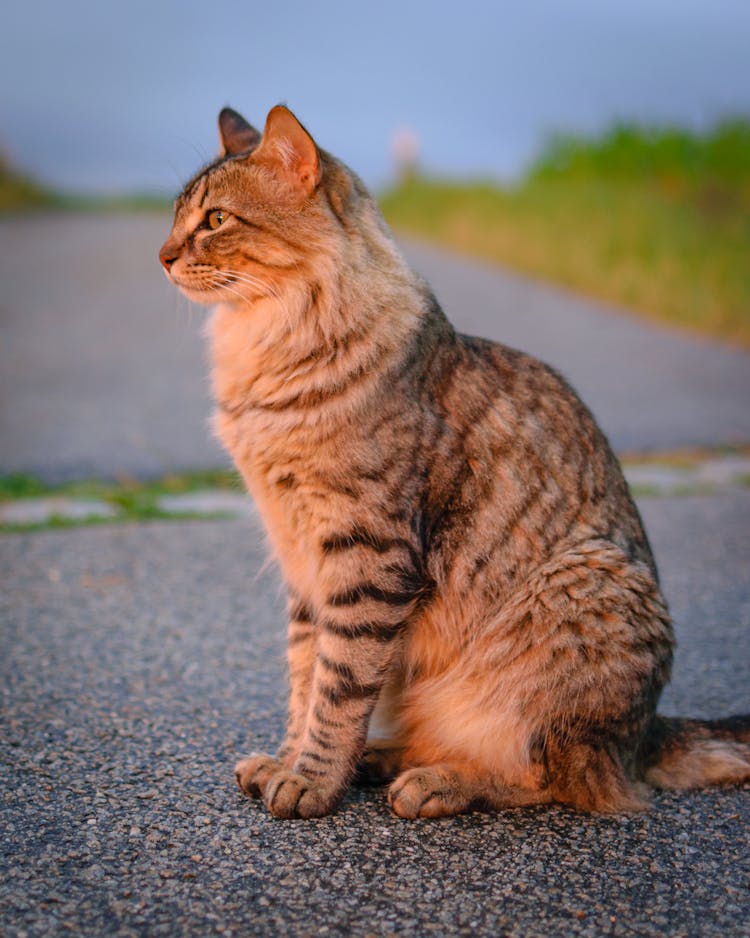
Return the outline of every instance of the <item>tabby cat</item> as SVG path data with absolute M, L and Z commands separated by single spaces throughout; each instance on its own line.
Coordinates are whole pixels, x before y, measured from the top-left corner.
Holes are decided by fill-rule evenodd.
M 528 355 L 489 341 L 456 334 L 429 289 L 406 265 L 368 192 L 354 173 L 318 146 L 289 110 L 272 108 L 262 135 L 230 108 L 219 114 L 221 154 L 186 186 L 176 203 L 174 227 L 159 256 L 168 276 L 191 300 L 216 305 L 210 324 L 217 431 L 258 504 L 288 588 L 289 719 L 286 736 L 276 755 L 253 754 L 235 767 L 242 792 L 262 799 L 273 816 L 310 818 L 330 813 L 354 779 L 391 783 L 387 797 L 396 815 L 413 818 L 559 801 L 592 811 L 631 811 L 646 806 L 648 787 L 681 788 L 750 778 L 750 719 L 710 722 L 667 719 L 654 714 L 660 691 L 669 678 L 674 638 L 649 544 L 616 459 L 588 410 L 558 374 Z M 384 738 L 367 740 L 371 724 Z

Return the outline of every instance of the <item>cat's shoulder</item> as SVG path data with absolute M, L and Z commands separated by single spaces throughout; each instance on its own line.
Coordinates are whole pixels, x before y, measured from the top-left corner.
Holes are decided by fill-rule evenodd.
M 540 386 L 546 386 L 550 389 L 557 388 L 567 394 L 574 393 L 568 381 L 557 369 L 531 354 L 493 340 L 459 333 L 456 337 L 469 358 L 482 363 L 488 368 L 504 376 L 513 376 L 516 382 L 530 383 Z

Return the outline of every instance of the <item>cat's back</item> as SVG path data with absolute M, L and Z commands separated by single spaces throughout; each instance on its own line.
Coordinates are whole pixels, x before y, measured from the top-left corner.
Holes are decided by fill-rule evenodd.
M 423 392 L 445 428 L 438 444 L 442 459 L 434 461 L 428 484 L 428 502 L 432 510 L 432 533 L 454 572 L 470 591 L 484 575 L 496 584 L 507 576 L 511 581 L 523 570 L 538 564 L 560 547 L 592 535 L 613 542 L 631 558 L 656 569 L 640 518 L 614 454 L 588 408 L 562 376 L 533 356 L 489 340 L 460 334 L 437 362 L 431 381 L 422 381 Z

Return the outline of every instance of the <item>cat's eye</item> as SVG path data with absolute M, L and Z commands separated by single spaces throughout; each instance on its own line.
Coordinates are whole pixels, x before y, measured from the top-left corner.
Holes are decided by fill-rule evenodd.
M 229 214 L 221 210 L 211 210 L 206 217 L 206 224 L 210 229 L 215 230 L 221 226 L 226 220 Z

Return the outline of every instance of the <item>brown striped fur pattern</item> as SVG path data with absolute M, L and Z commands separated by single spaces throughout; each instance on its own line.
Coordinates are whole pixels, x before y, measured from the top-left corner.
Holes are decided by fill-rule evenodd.
M 657 701 L 670 673 L 674 637 L 647 539 L 616 460 L 586 407 L 558 374 L 528 355 L 485 340 L 456 335 L 427 286 L 407 267 L 368 192 L 350 170 L 319 148 L 286 107 L 272 109 L 262 135 L 229 108 L 220 115 L 221 156 L 189 182 L 177 202 L 174 226 L 159 255 L 170 279 L 192 299 L 215 306 L 208 330 L 212 350 L 217 434 L 232 455 L 264 519 L 289 591 L 288 652 L 290 695 L 287 736 L 275 756 L 254 754 L 236 766 L 238 784 L 280 818 L 328 814 L 354 779 L 390 781 L 389 801 L 397 815 L 410 818 L 557 801 L 596 811 L 635 810 L 646 805 L 648 785 L 676 788 L 747 779 L 750 773 L 747 721 L 730 726 L 668 721 L 654 715 Z

